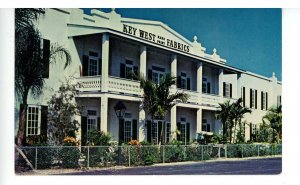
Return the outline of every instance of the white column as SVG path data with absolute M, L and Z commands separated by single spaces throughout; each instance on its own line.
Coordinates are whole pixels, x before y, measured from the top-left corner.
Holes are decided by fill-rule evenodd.
M 202 93 L 202 81 L 203 71 L 203 67 L 202 62 L 199 62 L 197 68 L 197 91 L 198 93 Z
M 144 77 L 146 80 L 146 67 L 147 53 L 146 46 L 141 46 L 140 49 L 140 77 Z
M 219 69 L 219 96 L 222 97 L 223 97 L 223 69 Z
M 171 62 L 171 75 L 175 77 L 177 77 L 177 55 L 172 55 Z M 172 88 L 176 89 L 176 85 L 172 85 Z
M 102 77 L 101 84 L 101 91 L 103 92 L 107 92 L 108 90 L 108 80 L 109 56 L 109 35 L 106 33 L 104 33 L 102 37 L 102 72 L 101 79 Z
M 100 115 L 101 113 L 100 118 L 100 122 L 101 120 L 100 127 L 101 131 L 105 132 L 106 134 L 108 130 L 107 131 L 108 115 L 108 98 L 106 94 L 102 94 L 101 97 L 101 104 Z
M 202 131 L 202 108 L 198 108 L 200 109 L 197 109 L 197 120 L 196 129 L 196 133 L 198 133 Z
M 176 111 L 177 107 L 175 104 L 171 109 L 170 115 L 171 117 L 171 132 L 172 134 L 171 138 L 172 136 L 171 140 L 176 139 L 176 134 L 175 132 L 177 128 L 176 127 L 176 113 L 177 115 Z
M 146 131 L 145 124 L 145 112 L 142 106 L 142 104 L 140 104 L 139 107 L 139 124 L 138 129 L 139 127 L 138 131 L 139 135 L 138 133 L 138 139 L 140 142 L 145 140 Z

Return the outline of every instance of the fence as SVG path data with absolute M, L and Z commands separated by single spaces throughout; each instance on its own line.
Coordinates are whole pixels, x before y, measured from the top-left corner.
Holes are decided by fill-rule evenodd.
M 18 147 L 26 156 L 35 169 L 64 168 L 95 167 L 106 167 L 119 165 L 130 166 L 150 165 L 156 163 L 163 163 L 187 161 L 201 161 L 222 158 L 239 158 L 259 156 L 268 156 L 281 155 L 282 151 L 282 144 L 228 144 L 226 145 L 163 145 L 159 147 L 154 145 L 130 146 L 125 145 L 123 146 L 84 146 L 80 147 L 72 146 L 47 146 L 25 147 Z M 24 159 L 20 157 L 15 166 L 26 166 L 26 163 Z

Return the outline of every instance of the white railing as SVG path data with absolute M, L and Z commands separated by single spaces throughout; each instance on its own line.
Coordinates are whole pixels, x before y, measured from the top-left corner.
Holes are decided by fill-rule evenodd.
M 108 87 L 109 91 L 118 92 L 128 94 L 132 94 L 141 95 L 141 91 L 142 93 L 140 86 L 140 82 L 138 81 L 131 80 L 115 77 L 110 75 L 108 83 Z
M 101 89 L 101 76 L 87 76 L 83 77 L 77 78 L 77 81 L 79 85 L 78 86 L 78 90 L 81 91 L 100 91 Z
M 220 106 L 218 104 L 218 103 L 222 103 L 223 98 L 217 95 L 211 94 L 207 94 L 203 93 L 202 96 L 202 104 L 204 105 L 216 107 Z
M 177 89 L 178 92 L 183 92 L 189 95 L 189 97 L 187 101 L 187 102 L 194 103 L 199 103 L 199 93 L 196 91 L 187 90 L 178 88 Z

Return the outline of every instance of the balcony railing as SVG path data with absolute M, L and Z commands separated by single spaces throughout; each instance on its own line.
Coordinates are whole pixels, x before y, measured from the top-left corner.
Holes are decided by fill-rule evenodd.
M 219 96 L 214 94 L 210 94 L 202 93 L 202 105 L 210 106 L 214 107 L 218 107 L 219 106 L 218 103 L 222 103 L 223 98 Z
M 122 93 L 126 94 L 130 94 L 141 95 L 142 93 L 140 86 L 140 82 L 138 81 L 130 80 L 122 78 L 115 77 L 110 75 L 108 83 L 108 87 L 109 91 Z
M 179 92 L 183 92 L 189 95 L 189 100 L 188 98 L 187 102 L 194 103 L 199 103 L 199 93 L 197 91 L 193 91 L 184 89 L 177 88 L 178 93 Z
M 77 82 L 79 83 L 78 90 L 81 91 L 100 91 L 101 89 L 101 76 L 85 76 L 83 77 L 77 78 Z

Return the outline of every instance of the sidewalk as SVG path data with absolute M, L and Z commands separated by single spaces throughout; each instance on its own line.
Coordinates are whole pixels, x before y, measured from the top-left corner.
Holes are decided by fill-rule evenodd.
M 244 158 L 222 158 L 210 160 L 200 161 L 190 161 L 180 162 L 164 163 L 160 163 L 154 164 L 150 166 L 130 166 L 132 167 L 124 166 L 105 167 L 101 168 L 97 167 L 72 169 L 50 169 L 38 170 L 16 173 L 16 175 L 21 175 L 19 176 L 28 175 L 62 175 L 70 173 L 83 172 L 95 171 L 100 170 L 115 170 L 124 169 L 141 168 L 145 168 L 159 166 L 176 166 L 194 164 L 199 164 L 215 162 L 234 161 L 244 161 L 257 159 L 276 158 L 280 158 L 283 156 L 281 155 L 275 155 L 273 156 L 252 157 Z

